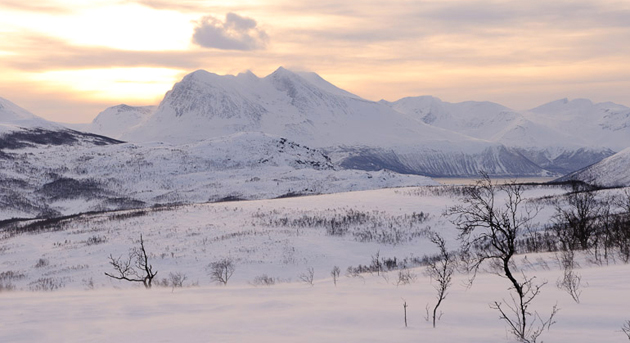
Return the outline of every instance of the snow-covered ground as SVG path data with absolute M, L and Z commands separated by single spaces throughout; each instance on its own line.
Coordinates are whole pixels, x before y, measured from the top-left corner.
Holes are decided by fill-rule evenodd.
M 361 279 L 342 277 L 336 288 L 330 279 L 320 278 L 312 287 L 296 282 L 266 287 L 255 287 L 247 285 L 207 286 L 180 289 L 126 290 L 63 291 L 52 293 L 34 293 L 30 292 L 0 293 L 0 341 L 7 342 L 315 342 L 515 342 L 506 333 L 504 323 L 499 320 L 496 311 L 489 308 L 488 303 L 509 297 L 506 281 L 493 274 L 482 274 L 468 291 L 462 284 L 463 277 L 457 275 L 448 297 L 442 305 L 443 316 L 434 330 L 425 319 L 425 304 L 434 304 L 435 293 L 428 279 L 417 270 L 419 277 L 415 283 L 399 286 L 374 274 Z M 589 286 L 583 291 L 581 304 L 577 304 L 565 293 L 553 285 L 560 272 L 556 270 L 536 270 L 536 276 L 549 281 L 534 306 L 544 317 L 557 302 L 559 309 L 554 325 L 540 337 L 543 341 L 580 343 L 628 341 L 619 328 L 629 317 L 630 299 L 627 286 L 630 282 L 630 265 L 617 265 L 604 267 L 589 267 L 578 270 Z M 404 300 L 408 305 L 408 328 L 404 326 Z
M 354 277 L 346 275 L 347 266 L 368 265 L 377 253 L 383 258 L 396 258 L 399 264 L 437 251 L 422 233 L 428 227 L 443 234 L 454 250 L 456 232 L 451 223 L 440 215 L 446 207 L 458 201 L 457 196 L 441 191 L 449 187 L 421 187 L 332 194 L 295 198 L 192 205 L 150 210 L 137 210 L 88 215 L 53 225 L 42 231 L 12 235 L 7 230 L 0 244 L 0 273 L 13 272 L 14 278 L 6 278 L 17 290 L 0 292 L 0 342 L 109 342 L 113 341 L 202 342 L 315 342 L 332 341 L 355 342 L 492 342 L 513 341 L 489 303 L 510 298 L 507 281 L 491 273 L 480 274 L 471 289 L 462 284 L 468 277 L 457 273 L 447 299 L 441 308 L 444 313 L 435 330 L 425 319 L 425 305 L 434 305 L 435 291 L 423 268 L 408 263 L 416 277 L 413 283 L 397 285 L 398 269 L 379 275 L 369 273 Z M 546 342 L 622 342 L 627 339 L 620 330 L 624 321 L 630 319 L 628 290 L 630 266 L 619 263 L 606 266 L 595 266 L 580 258 L 583 291 L 580 304 L 576 304 L 567 293 L 556 288 L 555 283 L 561 273 L 553 254 L 531 254 L 516 257 L 517 264 L 530 276 L 549 281 L 531 308 L 545 317 L 556 302 L 560 309 L 554 325 L 540 337 Z M 114 270 L 108 264 L 108 256 L 124 256 L 136 245 L 141 233 L 159 280 L 179 271 L 187 277 L 183 288 L 155 287 L 147 292 L 141 285 L 111 280 L 103 274 Z M 234 274 L 225 287 L 212 283 L 205 266 L 224 257 L 231 257 L 237 266 Z M 344 235 L 331 235 L 323 225 L 305 223 L 353 217 L 367 218 L 362 224 L 349 224 Z M 537 187 L 526 191 L 527 198 L 558 195 L 564 192 L 560 188 Z M 264 274 L 277 281 L 273 286 L 253 286 L 254 279 Z M 539 213 L 537 221 L 544 224 L 554 212 L 550 205 Z M 313 286 L 301 281 L 300 277 L 310 266 L 314 271 Z M 341 276 L 335 287 L 330 274 L 334 265 L 342 268 Z M 403 304 L 408 303 L 408 328 L 404 327 Z M 52 292 L 30 291 L 55 285 L 60 287 Z

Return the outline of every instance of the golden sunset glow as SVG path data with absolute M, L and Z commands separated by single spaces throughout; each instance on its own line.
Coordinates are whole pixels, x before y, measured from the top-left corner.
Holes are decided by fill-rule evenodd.
M 0 69 L 0 95 L 47 119 L 70 122 L 88 122 L 105 106 L 127 103 L 153 106 L 185 74 L 201 68 L 219 74 L 235 74 L 249 69 L 262 78 L 280 66 L 316 72 L 333 84 L 371 100 L 395 100 L 404 96 L 433 95 L 448 101 L 482 100 L 495 101 L 516 109 L 530 108 L 558 98 L 589 98 L 595 101 L 613 101 L 630 106 L 630 47 L 627 43 L 630 36 L 630 2 L 588 0 L 572 2 L 523 1 L 394 1 L 381 3 L 357 1 L 236 1 L 170 0 L 86 1 L 32 1 L 0 0 Z

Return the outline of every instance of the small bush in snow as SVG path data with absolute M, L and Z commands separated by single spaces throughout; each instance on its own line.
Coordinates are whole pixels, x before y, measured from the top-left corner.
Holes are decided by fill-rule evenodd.
M 7 281 L 8 282 L 0 282 L 0 292 L 11 291 L 15 290 L 15 286 L 11 283 Z
M 265 274 L 261 274 L 263 275 L 257 276 L 255 277 L 251 283 L 252 285 L 257 286 L 271 286 L 275 284 L 276 283 L 274 278 L 269 276 Z
M 36 268 L 40 268 L 45 267 L 49 265 L 49 260 L 42 258 L 41 258 L 36 262 L 35 267 Z
M 42 278 L 30 283 L 29 287 L 31 291 L 52 291 L 56 290 L 65 286 L 64 282 L 62 280 L 54 278 Z
M 105 236 L 101 236 L 95 235 L 96 236 L 92 236 L 87 239 L 86 243 L 88 246 L 93 245 L 101 244 L 107 242 L 107 238 Z
M 397 285 L 406 285 L 412 283 L 417 279 L 417 275 L 409 270 L 407 269 L 403 269 L 398 272 L 398 276 Z
M 314 268 L 309 266 L 305 272 L 299 275 L 299 279 L 304 282 L 312 286 L 314 285 Z
M 0 273 L 0 281 L 11 280 L 19 280 L 24 278 L 27 276 L 23 273 L 14 271 L 6 271 Z
M 187 277 L 186 275 L 180 272 L 176 272 L 178 273 L 169 273 L 169 278 L 171 287 L 174 288 L 179 288 L 183 287 L 183 284 Z
M 333 281 L 335 286 L 337 285 L 337 281 L 339 277 L 340 273 L 340 269 L 338 266 L 334 266 L 331 272 L 331 276 L 333 277 Z

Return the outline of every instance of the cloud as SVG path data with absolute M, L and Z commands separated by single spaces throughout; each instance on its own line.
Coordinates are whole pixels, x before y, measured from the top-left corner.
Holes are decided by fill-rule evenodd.
M 161 0 L 127 0 L 122 3 L 128 3 L 137 4 L 148 7 L 153 9 L 162 10 L 171 10 L 183 12 L 199 12 L 203 13 L 208 10 L 208 5 L 202 1 L 196 0 L 181 0 L 177 1 Z
M 192 39 L 194 43 L 202 47 L 226 50 L 239 50 L 246 51 L 264 49 L 268 40 L 268 36 L 265 32 L 257 27 L 257 22 L 250 18 L 240 16 L 234 13 L 228 13 L 223 22 L 216 18 L 211 16 L 204 17 L 196 25 Z
M 59 14 L 66 14 L 73 13 L 73 9 L 67 6 L 63 6 L 54 4 L 49 4 L 49 1 L 30 1 L 8 0 L 0 1 L 0 8 L 17 11 L 30 12 L 36 13 Z

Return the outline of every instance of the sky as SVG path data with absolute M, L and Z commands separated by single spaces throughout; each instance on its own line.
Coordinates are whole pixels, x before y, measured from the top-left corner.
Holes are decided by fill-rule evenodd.
M 186 74 L 199 69 L 223 75 L 250 70 L 262 78 L 281 66 L 294 70 L 315 72 L 337 86 L 370 100 L 394 100 L 409 96 L 432 95 L 450 102 L 473 100 L 497 102 L 517 110 L 530 108 L 561 98 L 587 98 L 596 102 L 611 101 L 630 107 L 630 0 L 389 0 L 304 1 L 300 0 L 110 0 L 0 0 L 0 96 L 46 119 L 63 122 L 88 122 L 107 107 L 123 103 L 130 105 L 157 105 L 169 89 Z

